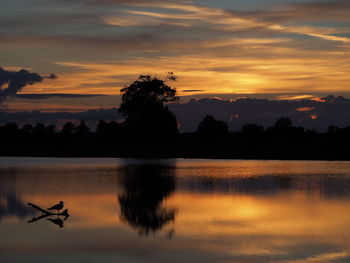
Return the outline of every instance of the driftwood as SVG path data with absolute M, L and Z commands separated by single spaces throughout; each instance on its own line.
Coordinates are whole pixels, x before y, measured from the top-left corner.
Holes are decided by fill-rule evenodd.
M 27 205 L 28 205 L 42 213 L 43 214 L 37 217 L 34 217 L 30 220 L 26 222 L 31 223 L 40 220 L 44 218 L 47 218 L 50 221 L 60 226 L 61 227 L 63 227 L 63 223 L 69 216 L 68 210 L 66 208 L 63 212 L 59 213 L 53 213 L 36 205 L 32 203 L 27 203 Z M 58 216 L 56 217 L 62 216 L 64 217 L 63 221 L 61 219 L 57 218 L 58 219 L 51 219 L 46 217 L 50 217 L 51 216 Z M 59 221 L 61 222 L 58 222 Z

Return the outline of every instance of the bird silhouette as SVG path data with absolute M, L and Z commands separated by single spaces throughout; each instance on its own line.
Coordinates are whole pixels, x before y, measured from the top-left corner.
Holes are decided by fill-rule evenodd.
M 64 226 L 64 224 L 63 220 L 62 220 L 59 218 L 54 219 L 48 218 L 46 219 L 57 225 L 61 228 L 65 227 Z
M 59 204 L 57 204 L 47 209 L 48 210 L 57 210 L 57 213 L 59 213 L 59 210 L 63 209 L 64 205 L 64 202 L 62 201 L 60 201 Z

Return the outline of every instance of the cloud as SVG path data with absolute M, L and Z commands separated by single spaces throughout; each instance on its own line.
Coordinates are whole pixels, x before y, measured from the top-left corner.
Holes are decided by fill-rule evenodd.
M 332 35 L 332 34 L 348 32 L 348 30 L 310 26 L 287 25 L 266 19 L 267 15 L 263 13 L 259 15 L 265 19 L 259 19 L 259 16 L 246 15 L 243 13 L 238 14 L 229 10 L 221 8 L 211 8 L 188 4 L 151 3 L 145 2 L 138 5 L 145 7 L 159 8 L 163 10 L 156 12 L 144 11 L 126 10 L 125 12 L 135 17 L 129 17 L 134 21 L 136 17 L 142 23 L 141 17 L 149 17 L 156 18 L 160 20 L 168 20 L 184 22 L 186 26 L 195 26 L 199 23 L 206 24 L 218 29 L 230 31 L 252 31 L 266 30 L 276 34 L 283 33 L 290 33 L 309 36 L 317 38 L 321 38 L 326 40 L 339 42 L 350 43 L 350 38 Z M 181 12 L 174 14 L 173 12 L 169 12 L 168 10 L 176 10 Z M 287 9 L 286 13 L 291 12 L 295 13 L 296 11 Z
M 39 0 L 43 5 L 35 6 L 33 1 L 24 1 L 20 11 L 6 10 L 0 11 L 1 36 L 0 47 L 2 61 L 8 65 L 22 65 L 44 71 L 48 68 L 55 72 L 60 72 L 60 79 L 53 84 L 44 82 L 31 87 L 26 91 L 32 93 L 40 92 L 68 93 L 77 92 L 114 94 L 141 73 L 161 74 L 164 70 L 174 70 L 184 82 L 178 82 L 179 90 L 199 90 L 203 93 L 292 93 L 322 91 L 336 92 L 348 90 L 350 81 L 349 69 L 350 45 L 347 24 L 336 21 L 349 21 L 349 1 L 321 1 L 309 3 L 287 4 L 285 0 L 276 5 L 270 5 L 271 1 L 261 0 L 260 10 L 255 5 L 240 10 L 238 1 L 211 3 L 207 1 L 97 0 Z M 76 63 L 77 67 L 65 65 L 59 62 Z M 13 0 L 3 0 L 8 4 Z M 100 70 L 103 63 L 106 69 Z M 86 64 L 92 65 L 88 70 Z M 95 72 L 93 66 L 98 65 Z
M 57 93 L 54 93 L 50 94 L 16 94 L 15 97 L 17 98 L 35 100 L 39 100 L 53 97 L 66 98 L 80 98 L 93 97 L 100 96 L 104 96 L 106 95 L 98 94 L 67 94 Z
M 17 71 L 9 71 L 4 69 L 0 67 L 0 103 L 2 103 L 7 97 L 16 95 L 20 91 L 26 86 L 31 85 L 42 82 L 45 79 L 56 79 L 58 75 L 52 74 L 48 76 L 42 76 L 37 73 L 31 73 L 24 69 Z
M 23 69 L 17 72 L 13 71 L 8 71 L 0 67 L 0 102 L 4 101 L 8 96 L 10 96 L 14 95 L 28 85 L 32 85 L 39 82 L 43 81 L 44 77 L 43 77 L 36 73 L 31 73 L 28 71 Z
M 58 77 L 58 76 L 52 73 L 53 74 L 51 74 L 48 76 L 47 76 L 43 78 L 52 79 L 57 79 Z
M 196 92 L 201 92 L 206 90 L 202 90 L 198 89 L 196 90 L 183 90 L 181 91 L 187 93 Z
M 329 96 L 319 99 L 312 98 L 300 96 L 298 100 L 275 100 L 247 98 L 229 99 L 217 99 L 213 98 L 193 99 L 186 103 L 174 104 L 169 105 L 169 109 L 175 113 L 181 125 L 181 129 L 185 131 L 192 131 L 196 130 L 198 123 L 208 114 L 213 116 L 228 123 L 231 130 L 239 130 L 241 126 L 247 123 L 256 123 L 266 127 L 273 126 L 275 121 L 281 117 L 289 117 L 295 126 L 301 126 L 307 128 L 313 128 L 324 131 L 328 125 L 333 125 L 341 127 L 350 126 L 350 100 L 340 96 Z

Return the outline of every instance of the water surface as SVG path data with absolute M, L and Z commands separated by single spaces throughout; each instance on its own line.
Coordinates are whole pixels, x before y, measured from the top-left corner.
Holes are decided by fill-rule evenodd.
M 209 160 L 188 160 L 178 159 L 166 160 L 92 159 L 20 158 L 0 158 L 0 262 L 150 262 L 350 262 L 350 162 Z M 47 208 L 63 200 L 70 215 L 65 221 L 63 216 L 51 216 L 36 220 L 42 214 L 26 204 L 31 203 Z

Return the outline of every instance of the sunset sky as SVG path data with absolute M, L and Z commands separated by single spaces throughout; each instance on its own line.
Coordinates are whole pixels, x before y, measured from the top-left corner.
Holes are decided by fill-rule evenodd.
M 175 86 L 181 95 L 228 94 L 295 94 L 306 95 L 322 93 L 345 95 L 349 93 L 350 83 L 350 0 L 321 1 L 301 0 L 127 0 L 0 0 L 0 66 L 7 70 L 18 70 L 23 68 L 43 75 L 53 73 L 58 75 L 58 79 L 45 81 L 24 88 L 21 93 L 65 93 L 118 95 L 120 88 L 134 80 L 141 74 L 156 74 L 162 78 L 170 70 L 180 77 Z

